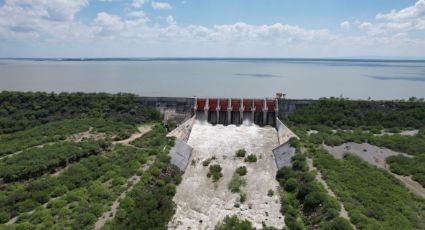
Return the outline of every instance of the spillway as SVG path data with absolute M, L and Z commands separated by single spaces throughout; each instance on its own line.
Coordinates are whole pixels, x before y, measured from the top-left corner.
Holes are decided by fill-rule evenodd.
M 176 204 L 176 212 L 169 224 L 169 229 L 214 229 L 215 225 L 229 215 L 236 215 L 240 218 L 251 221 L 256 228 L 262 228 L 262 221 L 268 226 L 272 226 L 280 229 L 284 227 L 284 218 L 280 212 L 280 200 L 277 189 L 279 185 L 275 178 L 277 170 L 272 151 L 279 143 L 277 131 L 274 127 L 268 126 L 262 127 L 249 121 L 255 121 L 251 112 L 247 114 L 248 118 L 244 120 L 236 115 L 229 117 L 216 111 L 209 113 L 202 112 L 194 122 L 187 142 L 193 149 L 190 161 L 183 176 L 182 182 L 177 188 L 177 192 L 173 199 Z M 246 166 L 249 172 L 245 177 L 247 184 L 240 189 L 247 194 L 247 200 L 238 207 L 234 207 L 239 199 L 239 194 L 230 192 L 227 185 L 238 166 Z M 207 177 L 208 167 L 203 166 L 202 162 L 214 156 L 217 158 L 210 164 L 219 164 L 222 168 L 223 177 L 218 182 L 214 183 Z M 242 148 L 246 149 L 248 154 L 255 154 L 258 159 L 256 163 L 246 163 L 240 158 L 235 158 L 235 152 Z M 274 194 L 271 198 L 267 194 L 270 189 L 274 190 Z
M 194 111 L 197 119 L 207 121 L 211 124 L 235 125 L 239 125 L 247 120 L 260 126 L 264 126 L 268 125 L 272 126 L 276 126 L 276 117 L 278 113 L 278 103 L 277 99 L 251 99 L 245 98 L 241 99 L 227 98 L 196 98 Z

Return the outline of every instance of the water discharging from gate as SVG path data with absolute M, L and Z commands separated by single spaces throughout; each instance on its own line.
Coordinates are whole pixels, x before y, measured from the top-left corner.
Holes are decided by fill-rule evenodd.
M 284 218 L 280 212 L 280 201 L 277 189 L 279 185 L 275 178 L 277 169 L 271 150 L 278 145 L 278 139 L 276 129 L 270 126 L 262 127 L 254 124 L 248 120 L 243 121 L 241 125 L 213 125 L 205 121 L 195 120 L 188 142 L 193 148 L 191 160 L 183 176 L 182 183 L 178 186 L 174 200 L 177 205 L 176 212 L 169 224 L 169 229 L 213 229 L 216 224 L 228 215 L 236 215 L 253 223 L 254 227 L 262 228 L 262 221 L 266 224 L 280 229 L 284 227 Z M 243 177 L 246 181 L 246 185 L 240 188 L 247 197 L 245 202 L 235 206 L 239 201 L 240 194 L 229 192 L 228 185 L 235 171 L 238 166 L 246 166 L 248 170 L 247 175 Z M 222 168 L 223 177 L 218 182 L 214 183 L 207 176 L 209 166 L 203 166 L 202 162 L 213 157 L 216 159 L 211 161 L 210 165 L 219 164 Z M 257 155 L 257 163 L 246 163 L 243 158 L 235 158 L 235 152 L 243 147 L 249 154 Z M 267 194 L 270 189 L 274 190 L 274 194 L 271 198 Z
M 242 99 L 220 98 L 196 98 L 195 103 L 195 107 L 194 109 L 196 114 L 197 120 L 202 120 L 207 121 L 211 124 L 216 124 L 231 125 L 229 124 L 239 125 L 246 120 L 250 121 L 258 125 L 263 126 L 269 125 L 274 127 L 276 124 L 276 116 L 278 109 L 278 103 L 276 99 Z

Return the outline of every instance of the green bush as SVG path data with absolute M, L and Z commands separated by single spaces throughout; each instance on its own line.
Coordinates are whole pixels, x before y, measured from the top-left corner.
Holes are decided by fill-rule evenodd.
M 244 166 L 240 166 L 242 167 L 238 167 L 236 170 L 236 174 L 237 173 L 241 176 L 243 176 L 247 174 L 247 168 Z
M 202 162 L 202 165 L 205 167 L 209 165 L 212 159 L 210 158 Z
M 229 190 L 233 193 L 241 192 L 240 187 L 246 185 L 246 180 L 244 179 L 236 173 L 234 173 L 231 179 L 231 180 L 228 185 Z
M 245 162 L 256 162 L 257 160 L 257 159 L 256 155 L 252 154 L 248 155 L 245 159 Z
M 239 203 L 240 201 L 240 203 L 244 203 L 246 200 L 246 193 L 241 192 L 240 195 Z
M 254 228 L 252 226 L 251 222 L 250 222 L 246 220 L 241 220 L 236 216 L 230 216 L 232 217 L 226 216 L 224 220 L 216 225 L 215 230 L 254 230 Z
M 266 194 L 270 197 L 272 197 L 274 195 L 274 191 L 271 189 L 267 191 L 269 192 Z
M 297 189 L 298 183 L 298 182 L 295 178 L 291 178 L 289 179 L 285 182 L 284 187 L 285 191 L 289 192 L 293 192 Z
M 244 149 L 240 149 L 236 151 L 236 157 L 240 157 L 241 158 L 245 157 L 246 153 L 246 150 Z
M 312 191 L 305 197 L 304 202 L 304 208 L 308 211 L 313 211 L 324 203 L 326 198 L 326 194 L 316 191 Z
M 325 223 L 321 229 L 326 230 L 352 230 L 353 228 L 350 223 L 347 219 L 340 217 L 338 217 L 333 220 L 327 223 Z
M 213 182 L 217 182 L 223 175 L 221 172 L 222 170 L 221 166 L 217 164 L 213 165 L 212 164 L 209 168 L 209 173 L 208 171 L 207 177 L 212 177 Z
M 10 216 L 7 212 L 3 211 L 1 212 L 0 213 L 0 223 L 6 223 L 8 220 L 9 222 Z

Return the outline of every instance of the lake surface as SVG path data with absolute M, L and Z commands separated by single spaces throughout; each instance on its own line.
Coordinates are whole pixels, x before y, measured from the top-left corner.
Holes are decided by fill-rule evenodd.
M 347 60 L 269 59 L 185 59 L 121 60 L 117 59 L 76 61 L 72 60 L 61 61 L 51 60 L 15 60 L 1 59 L 0 64 L 0 90 L 19 91 L 76 92 L 128 92 L 146 96 L 175 96 L 190 97 L 194 96 L 223 97 L 274 97 L 276 92 L 285 92 L 289 98 L 315 98 L 335 96 L 341 96 L 356 99 L 365 99 L 369 97 L 376 99 L 404 99 L 414 96 L 420 98 L 425 97 L 425 61 L 381 61 Z

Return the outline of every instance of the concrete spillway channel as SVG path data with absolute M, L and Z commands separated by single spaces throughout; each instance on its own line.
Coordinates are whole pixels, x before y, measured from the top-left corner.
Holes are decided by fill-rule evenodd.
M 261 228 L 263 223 L 278 228 L 284 228 L 284 217 L 280 212 L 280 198 L 277 190 L 279 185 L 275 178 L 278 168 L 290 164 L 290 159 L 294 151 L 286 143 L 294 134 L 275 117 L 275 127 L 269 125 L 262 127 L 246 120 L 237 125 L 213 125 L 207 122 L 205 117 L 198 117 L 194 116 L 169 134 L 177 139 L 175 146 L 170 152 L 172 158 L 171 163 L 180 168 L 184 173 L 182 183 L 177 187 L 177 191 L 173 200 L 176 204 L 176 212 L 169 224 L 169 229 L 214 229 L 215 225 L 227 216 L 237 215 L 239 218 L 251 221 L 256 228 Z M 228 185 L 235 171 L 238 166 L 246 166 L 249 172 L 244 177 L 247 184 L 240 189 L 247 195 L 245 203 L 239 203 L 239 193 L 233 193 L 228 189 Z M 219 164 L 222 168 L 223 177 L 217 182 L 212 182 L 211 178 L 207 177 L 208 167 L 203 166 L 202 161 L 215 157 L 210 164 Z M 247 163 L 241 158 L 235 157 L 235 152 L 243 147 L 248 153 L 257 155 L 257 163 Z M 274 195 L 267 194 L 269 190 L 274 190 Z

